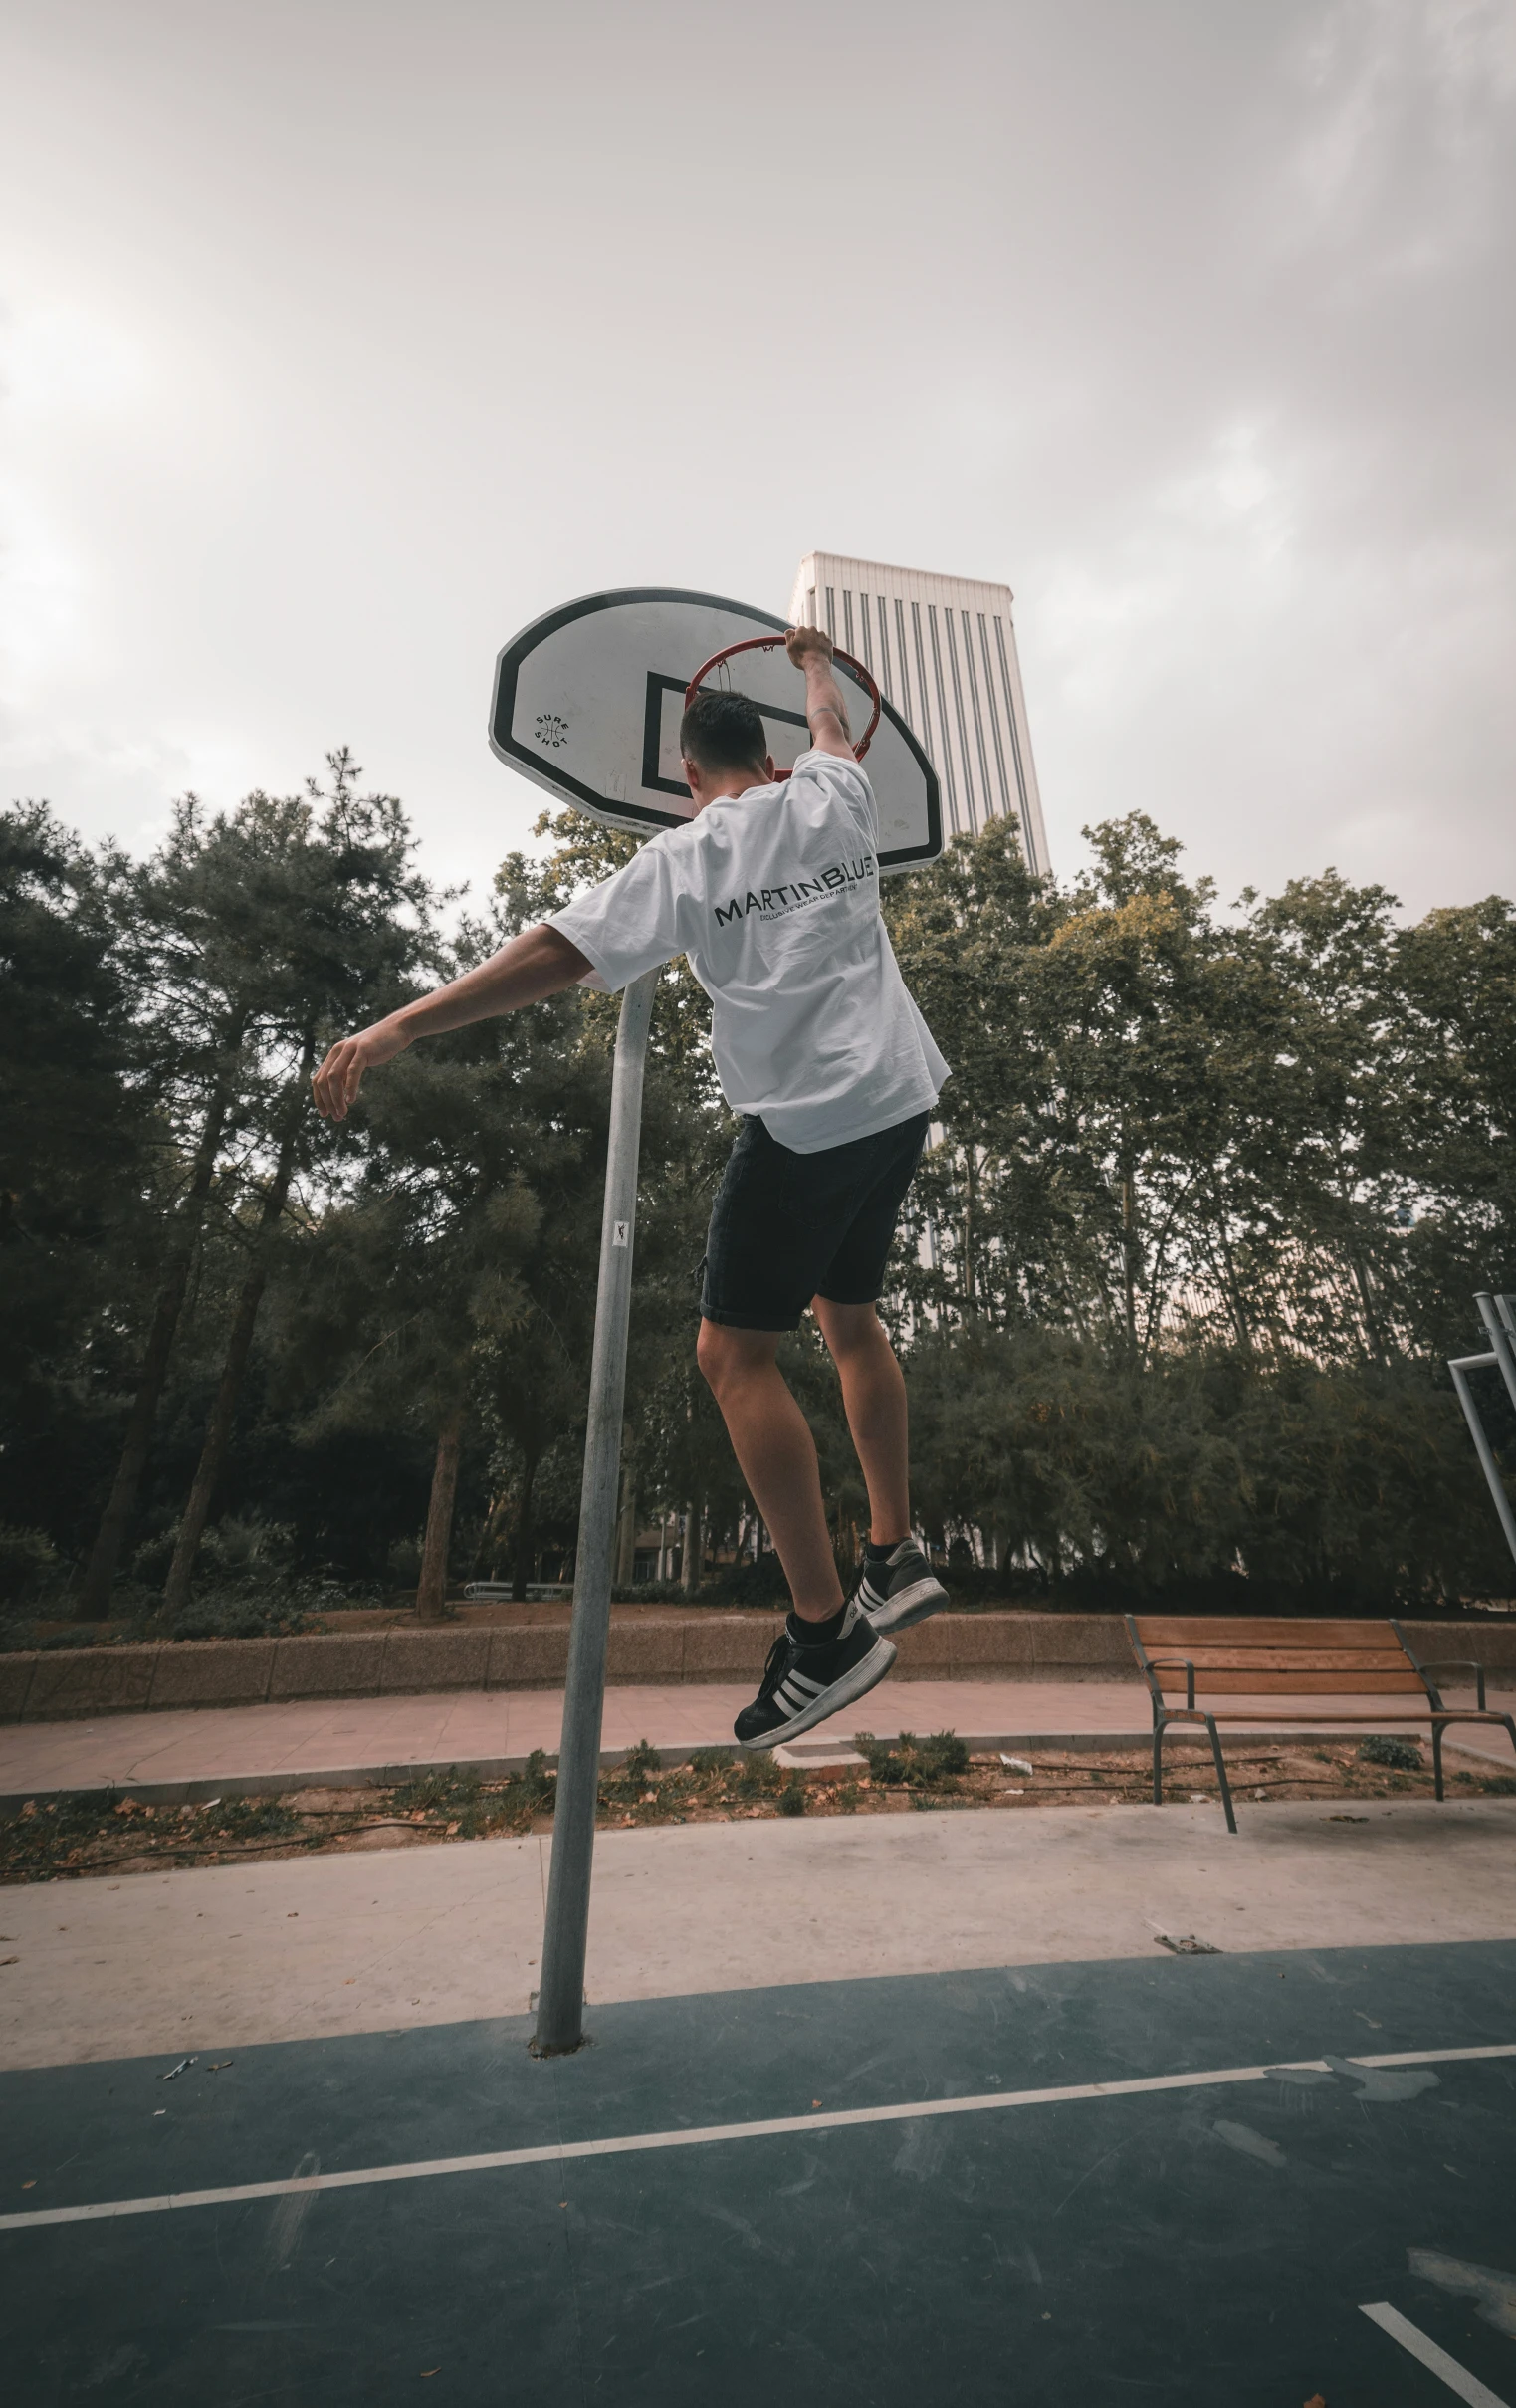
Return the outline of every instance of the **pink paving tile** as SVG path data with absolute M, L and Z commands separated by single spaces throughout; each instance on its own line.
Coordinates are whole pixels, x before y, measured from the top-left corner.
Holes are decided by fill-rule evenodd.
M 92 1726 L 73 1723 L 4 1726 L 0 1731 L 0 1790 L 10 1793 L 127 1781 L 164 1781 L 524 1755 L 539 1747 L 553 1753 L 560 1737 L 560 1691 L 450 1692 L 350 1702 L 295 1700 L 283 1704 L 112 1717 Z M 832 1724 L 839 1736 L 866 1728 L 885 1736 L 950 1728 L 969 1736 L 1147 1731 L 1146 1694 L 1132 1681 L 900 1680 L 887 1683 Z M 602 1736 L 606 1748 L 621 1749 L 643 1738 L 668 1749 L 730 1741 L 734 1717 L 753 1692 L 747 1682 L 691 1684 L 667 1688 L 616 1685 L 607 1691 Z M 1516 1763 L 1504 1731 L 1465 1725 L 1453 1738 L 1494 1761 Z M 1516 1693 L 1490 1693 L 1492 1707 L 1516 1712 Z

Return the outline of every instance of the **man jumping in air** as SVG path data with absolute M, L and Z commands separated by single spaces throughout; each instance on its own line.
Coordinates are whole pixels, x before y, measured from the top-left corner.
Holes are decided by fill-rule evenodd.
M 701 692 L 683 718 L 679 743 L 696 813 L 687 824 L 655 834 L 623 869 L 471 972 L 331 1049 L 313 1081 L 322 1114 L 341 1120 L 365 1075 L 415 1040 L 532 1003 L 586 979 L 612 992 L 681 953 L 712 999 L 712 1047 L 725 1098 L 743 1122 L 710 1218 L 697 1356 L 788 1581 L 793 1605 L 735 1736 L 754 1749 L 795 1738 L 874 1687 L 897 1655 L 888 1636 L 940 1610 L 947 1595 L 910 1533 L 906 1389 L 877 1308 L 896 1223 L 947 1068 L 903 981 L 879 911 L 878 814 L 870 783 L 852 751 L 828 635 L 804 626 L 786 634 L 786 651 L 804 676 L 812 747 L 777 780 L 758 705 L 740 693 Z M 811 1309 L 840 1376 L 847 1419 L 867 1486 L 872 1526 L 860 1575 L 844 1600 L 828 1535 L 813 1436 L 775 1361 L 780 1339 Z

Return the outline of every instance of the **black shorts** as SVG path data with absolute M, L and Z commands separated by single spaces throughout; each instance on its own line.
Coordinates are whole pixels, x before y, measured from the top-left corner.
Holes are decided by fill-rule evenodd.
M 878 1301 L 899 1212 L 925 1143 L 930 1115 L 924 1112 L 893 1128 L 817 1153 L 799 1154 L 774 1141 L 759 1118 L 745 1118 L 718 1193 L 709 1227 L 701 1304 L 702 1317 L 722 1325 L 758 1330 L 793 1330 L 815 1295 L 844 1305 Z

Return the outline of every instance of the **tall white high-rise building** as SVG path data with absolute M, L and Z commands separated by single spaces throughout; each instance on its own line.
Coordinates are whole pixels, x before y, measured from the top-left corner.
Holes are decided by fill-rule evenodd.
M 885 697 L 909 724 L 938 771 L 946 834 L 977 833 L 991 817 L 1015 814 L 1029 868 L 1044 875 L 1050 866 L 1014 638 L 1011 589 L 1003 585 L 932 574 L 815 551 L 801 560 L 790 608 L 790 622 L 823 626 L 841 648 L 866 663 Z

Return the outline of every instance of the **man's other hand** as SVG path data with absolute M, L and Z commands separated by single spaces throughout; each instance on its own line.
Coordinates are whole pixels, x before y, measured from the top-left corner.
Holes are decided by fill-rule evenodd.
M 787 654 L 792 663 L 803 670 L 808 657 L 826 663 L 832 659 L 834 650 L 832 638 L 821 628 L 802 625 L 786 630 L 784 641 Z
M 334 1045 L 313 1077 L 314 1100 L 323 1118 L 341 1121 L 359 1093 L 364 1072 L 388 1062 L 408 1047 L 411 1039 L 393 1016 Z

